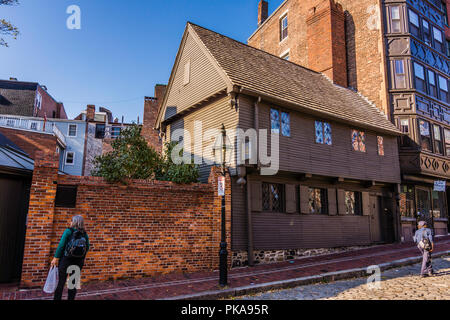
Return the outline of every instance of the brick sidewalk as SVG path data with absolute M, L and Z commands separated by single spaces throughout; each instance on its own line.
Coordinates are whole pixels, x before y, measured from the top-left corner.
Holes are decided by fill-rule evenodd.
M 229 274 L 229 289 L 244 287 L 293 279 L 352 269 L 363 268 L 373 265 L 377 265 L 408 258 L 419 257 L 419 252 L 412 243 L 398 244 L 385 245 L 352 251 L 313 257 L 304 258 L 288 262 L 234 269 Z M 76 300 L 111 300 L 172 299 L 178 297 L 200 294 L 219 290 L 218 283 L 218 271 L 209 273 L 175 274 L 158 277 L 84 284 Z M 52 299 L 49 295 L 43 293 L 41 289 L 21 291 L 9 288 L 5 289 L 0 288 L 0 296 L 2 300 L 45 299 Z M 436 253 L 450 250 L 450 236 L 436 238 Z

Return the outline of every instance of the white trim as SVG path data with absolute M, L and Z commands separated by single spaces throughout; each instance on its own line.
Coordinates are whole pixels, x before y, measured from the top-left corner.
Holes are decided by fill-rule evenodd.
M 72 138 L 77 138 L 78 130 L 78 125 L 76 124 L 70 124 L 69 122 L 68 127 L 67 137 Z M 71 126 L 75 126 L 75 134 L 74 136 L 70 135 L 70 128 Z
M 290 49 L 288 49 L 284 51 L 280 56 L 280 58 L 285 59 L 283 58 L 287 55 L 290 55 Z
M 75 152 L 73 151 L 66 151 L 65 154 L 65 162 L 64 160 L 65 165 L 70 166 L 74 166 L 75 164 Z M 73 163 L 67 163 L 67 157 L 69 153 L 72 153 L 73 155 Z

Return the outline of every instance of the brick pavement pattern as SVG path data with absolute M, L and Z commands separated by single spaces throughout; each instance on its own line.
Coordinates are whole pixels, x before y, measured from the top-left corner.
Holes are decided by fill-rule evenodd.
M 407 258 L 420 256 L 418 249 L 411 243 L 403 243 L 378 246 L 360 250 L 306 258 L 297 260 L 267 265 L 261 265 L 251 268 L 243 268 L 233 269 L 229 274 L 229 288 L 236 288 L 292 279 L 357 268 L 361 268 Z M 177 273 L 149 278 L 133 279 L 118 281 L 95 282 L 84 284 L 76 299 L 83 300 L 136 300 L 147 299 L 147 300 L 176 298 L 185 295 L 199 294 L 219 289 L 218 284 L 218 272 L 199 272 L 183 274 Z M 32 299 L 51 299 L 50 295 L 44 294 L 41 289 L 20 291 L 13 288 L 4 289 L 0 288 L 0 298 L 9 300 Z M 437 238 L 435 252 L 450 251 L 450 236 Z
M 423 278 L 417 275 L 420 273 L 420 264 L 413 265 L 386 271 L 381 274 L 381 285 L 379 289 L 374 288 L 370 289 L 367 284 L 367 278 L 360 278 L 356 279 L 339 281 L 327 284 L 320 284 L 303 286 L 292 289 L 274 291 L 256 295 L 240 297 L 236 299 L 249 300 L 450 300 L 450 257 L 434 260 L 433 264 L 435 271 L 435 276 Z

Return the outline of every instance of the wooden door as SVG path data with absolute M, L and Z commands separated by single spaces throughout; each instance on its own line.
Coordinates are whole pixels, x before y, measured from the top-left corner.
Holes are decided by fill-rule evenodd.
M 30 181 L 26 179 L 0 175 L 0 283 L 5 283 L 20 280 L 22 265 L 26 226 L 26 217 L 28 209 Z
M 371 241 L 374 243 L 382 242 L 381 222 L 380 215 L 380 204 L 379 197 L 375 196 L 370 196 L 370 225 Z

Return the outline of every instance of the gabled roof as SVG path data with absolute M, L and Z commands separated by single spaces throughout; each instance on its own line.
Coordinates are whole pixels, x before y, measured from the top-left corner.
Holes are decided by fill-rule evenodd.
M 20 115 L 31 116 L 33 115 L 34 106 L 36 94 L 38 83 L 28 82 L 12 81 L 4 80 L 0 80 L 0 114 Z
M 201 42 L 219 68 L 223 70 L 232 86 L 239 86 L 243 91 L 286 104 L 293 108 L 306 113 L 311 113 L 351 124 L 360 127 L 396 135 L 401 134 L 397 129 L 378 108 L 357 92 L 334 84 L 324 75 L 242 43 L 220 34 L 191 23 L 188 23 L 186 32 L 193 32 Z

